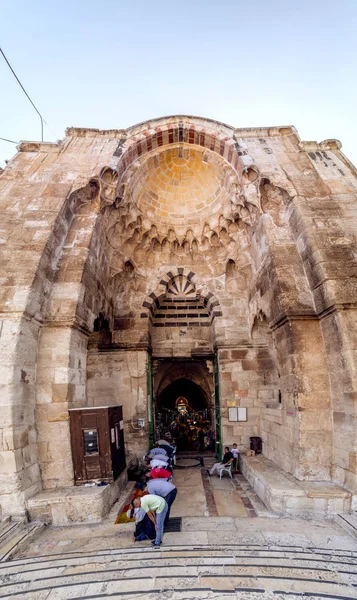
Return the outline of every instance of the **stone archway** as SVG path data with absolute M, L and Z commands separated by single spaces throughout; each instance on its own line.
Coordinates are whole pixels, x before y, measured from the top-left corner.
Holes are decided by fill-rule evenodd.
M 125 402 L 125 437 L 132 456 L 148 449 L 148 353 L 155 359 L 205 359 L 216 352 L 223 428 L 226 443 L 237 441 L 246 448 L 250 435 L 260 433 L 262 414 L 275 409 L 276 461 L 301 479 L 337 479 L 354 490 L 356 485 L 355 419 L 353 361 L 354 281 L 343 265 L 353 266 L 353 252 L 345 234 L 349 216 L 340 217 L 353 175 L 341 179 L 341 170 L 350 168 L 334 143 L 303 145 L 292 128 L 238 129 L 207 119 L 179 115 L 150 121 L 121 131 L 69 130 L 63 144 L 23 144 L 13 163 L 0 175 L 9 229 L 5 251 L 6 270 L 1 337 L 4 353 L 2 398 L 4 402 L 3 452 L 4 478 L 11 483 L 1 502 L 6 511 L 24 512 L 27 498 L 44 488 L 67 486 L 73 483 L 67 408 Z M 194 292 L 198 311 L 188 308 L 192 321 L 168 317 L 169 327 L 158 326 L 168 295 L 186 294 L 188 307 Z M 249 416 L 246 425 L 229 422 L 229 406 L 246 406 Z M 280 377 L 279 389 L 271 376 L 273 358 L 268 336 L 274 338 Z M 264 337 L 254 331 L 254 316 L 264 313 L 269 334 Z M 325 207 L 340 220 L 331 238 Z M 311 149 L 326 152 L 328 169 Z M 293 433 L 297 443 L 293 454 L 288 443 Z M 13 219 L 14 197 L 18 203 L 18 219 Z M 281 390 L 281 407 L 271 408 Z M 332 459 L 332 427 L 335 431 L 335 451 Z M 324 179 L 331 168 L 332 188 Z M 351 445 L 347 452 L 344 447 L 346 434 Z M 326 349 L 330 367 L 330 382 L 326 362 Z M 332 189 L 338 189 L 337 197 L 332 200 Z M 138 430 L 138 418 L 146 424 Z M 332 422 L 331 393 L 335 414 Z
M 167 436 L 177 442 L 178 450 L 199 450 L 197 434 L 200 429 L 206 433 L 210 430 L 214 432 L 211 439 L 215 440 L 216 418 L 214 395 L 213 365 L 211 360 L 179 361 L 181 360 L 155 360 L 154 385 L 155 433 L 157 439 Z M 181 410 L 177 406 L 181 399 L 186 408 Z

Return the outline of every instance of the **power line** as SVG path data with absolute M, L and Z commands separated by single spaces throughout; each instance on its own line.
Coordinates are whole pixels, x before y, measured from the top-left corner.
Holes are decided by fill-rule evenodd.
M 43 126 L 44 122 L 45 124 L 50 130 L 55 137 L 57 137 L 56 136 L 47 123 L 43 118 L 41 114 L 37 108 L 27 92 L 19 79 L 7 58 L 4 52 L 0 46 L 0 51 L 7 64 L 18 83 L 28 99 L 35 110 L 39 116 L 41 121 L 41 140 L 43 143 Z M 11 140 L 7 140 L 5 141 L 9 141 Z
M 18 142 L 4 138 L 0 137 L 0 140 L 11 143 L 18 144 Z

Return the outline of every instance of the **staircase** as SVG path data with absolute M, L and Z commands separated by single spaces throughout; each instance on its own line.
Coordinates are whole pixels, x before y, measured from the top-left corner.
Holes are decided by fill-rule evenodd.
M 334 520 L 346 531 L 353 537 L 357 539 L 357 512 L 355 511 L 352 513 L 343 513 L 336 515 Z
M 0 565 L 0 598 L 31 600 L 71 600 L 102 598 L 163 600 L 206 599 L 254 599 L 311 598 L 348 599 L 357 598 L 357 551 L 291 546 L 270 546 L 243 544 L 191 545 L 163 546 L 157 550 L 148 545 L 140 547 L 97 549 L 89 549 L 92 542 L 88 539 L 88 551 L 76 551 L 16 559 Z
M 16 553 L 25 549 L 35 536 L 42 530 L 44 526 L 42 523 L 36 522 L 27 523 L 26 518 L 14 519 L 10 517 L 2 517 L 0 521 L 0 563 L 9 560 Z

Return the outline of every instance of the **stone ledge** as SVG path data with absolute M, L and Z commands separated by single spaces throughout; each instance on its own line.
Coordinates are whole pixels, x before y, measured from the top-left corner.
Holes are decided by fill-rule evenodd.
M 127 484 L 127 471 L 125 470 L 117 479 L 114 483 L 109 484 L 105 486 L 86 487 L 82 486 L 77 486 L 47 490 L 43 491 L 28 499 L 27 504 L 27 508 L 30 520 L 37 520 L 55 525 L 69 525 L 77 523 L 96 523 L 101 522 L 103 518 L 109 511 L 111 507 Z
M 21 141 L 17 146 L 18 152 L 58 152 L 60 148 L 60 142 L 49 142 L 27 141 Z
M 342 512 L 349 512 L 351 508 L 351 493 L 339 486 L 329 482 L 299 481 L 276 464 L 263 456 L 248 457 L 241 454 L 240 459 L 241 471 L 258 496 L 271 511 L 282 516 L 289 516 L 310 519 L 333 519 L 335 514 Z

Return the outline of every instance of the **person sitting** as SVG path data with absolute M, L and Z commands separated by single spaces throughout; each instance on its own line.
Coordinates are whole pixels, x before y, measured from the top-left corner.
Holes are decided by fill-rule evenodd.
M 150 479 L 147 483 L 146 491 L 150 494 L 158 495 L 164 498 L 168 506 L 168 509 L 164 525 L 168 523 L 170 512 L 171 507 L 177 495 L 177 489 L 174 484 L 164 479 Z
M 233 462 L 233 466 L 234 470 L 237 470 L 238 466 L 238 456 L 239 452 L 236 443 L 234 443 L 232 448 L 231 451 L 232 454 L 234 459 Z
M 135 498 L 133 501 L 134 508 L 143 508 L 150 519 L 154 524 L 156 531 L 156 537 L 152 544 L 155 548 L 159 548 L 162 542 L 164 523 L 168 509 L 168 506 L 166 502 L 162 497 L 150 494 L 149 494 L 139 498 Z
M 215 463 L 211 469 L 209 471 L 207 468 L 207 472 L 209 476 L 214 475 L 212 474 L 216 471 L 219 473 L 220 470 L 226 467 L 232 463 L 234 459 L 233 454 L 230 452 L 229 447 L 225 447 L 225 453 L 223 457 L 222 462 Z

